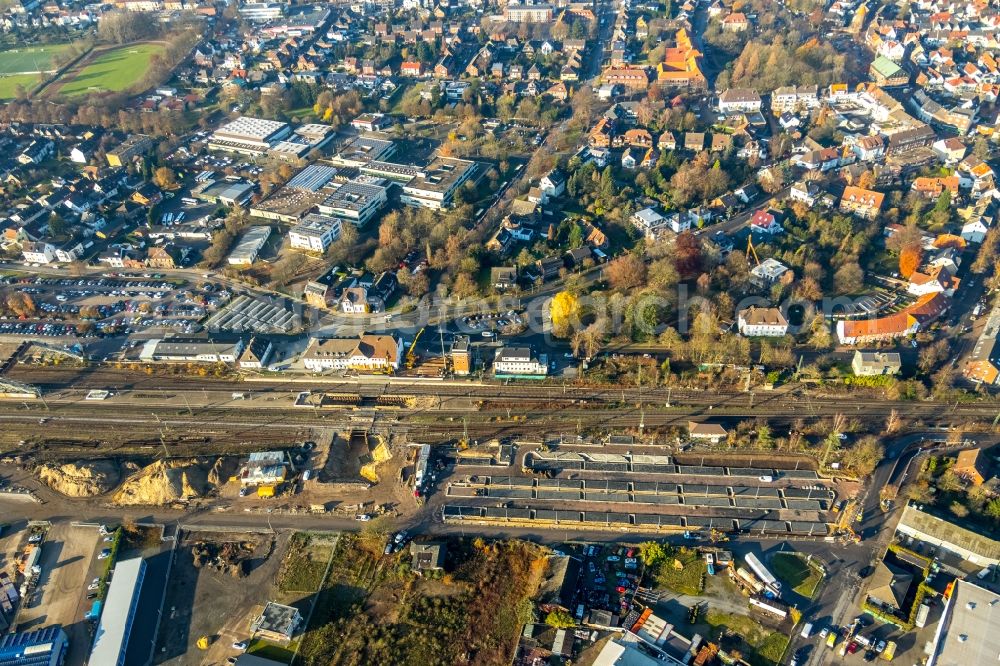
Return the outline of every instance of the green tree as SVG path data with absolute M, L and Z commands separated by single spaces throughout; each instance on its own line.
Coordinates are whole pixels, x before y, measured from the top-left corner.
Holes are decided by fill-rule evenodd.
M 648 567 L 656 566 L 666 560 L 669 554 L 667 549 L 661 543 L 653 541 L 648 541 L 641 544 L 639 548 L 639 556 L 643 563 Z
M 558 629 L 574 627 L 576 623 L 572 617 L 567 611 L 561 609 L 557 609 L 552 611 L 546 616 L 545 621 L 547 625 Z
M 994 498 L 987 503 L 985 509 L 986 515 L 996 520 L 1000 520 L 1000 498 Z

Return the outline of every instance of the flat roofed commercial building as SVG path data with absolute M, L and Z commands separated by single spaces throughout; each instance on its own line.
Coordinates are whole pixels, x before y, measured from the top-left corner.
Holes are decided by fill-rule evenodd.
M 184 337 L 179 336 L 162 339 L 153 339 L 145 342 L 139 357 L 142 361 L 183 362 L 232 363 L 237 360 L 244 348 L 243 339 L 227 340 L 210 338 L 206 336 L 200 337 Z
M 289 238 L 291 247 L 312 252 L 323 253 L 335 241 L 339 238 L 342 230 L 342 223 L 340 219 L 329 215 L 309 214 L 289 231 Z
M 209 149 L 240 153 L 250 155 L 260 155 L 267 151 L 271 146 L 288 136 L 292 128 L 285 122 L 262 119 L 243 116 L 220 127 L 212 135 L 208 144 Z
M 253 264 L 257 259 L 259 253 L 266 243 L 271 233 L 271 226 L 255 226 L 246 231 L 228 257 L 227 261 L 230 265 L 243 266 L 248 266 Z
M 476 162 L 460 159 L 438 156 L 415 177 L 403 186 L 403 192 L 400 199 L 403 203 L 412 206 L 439 209 L 450 207 L 455 193 L 475 172 Z
M 355 136 L 346 142 L 331 160 L 335 164 L 347 166 L 361 167 L 372 162 L 388 160 L 393 154 L 395 149 L 394 141 L 368 136 Z
M 127 559 L 116 564 L 94 640 L 89 663 L 105 666 L 124 666 L 127 646 L 145 573 L 145 561 L 141 558 Z
M 0 664 L 15 666 L 58 666 L 63 663 L 68 646 L 68 638 L 61 626 L 55 625 L 43 629 L 4 635 L 0 638 Z
M 1000 597 L 997 593 L 967 581 L 957 580 L 938 625 L 928 666 L 961 666 L 982 665 L 996 663 L 1000 657 Z
M 365 226 L 387 201 L 386 189 L 378 185 L 355 182 L 348 182 L 341 186 L 327 197 L 318 207 L 321 213 L 349 221 L 359 227 Z

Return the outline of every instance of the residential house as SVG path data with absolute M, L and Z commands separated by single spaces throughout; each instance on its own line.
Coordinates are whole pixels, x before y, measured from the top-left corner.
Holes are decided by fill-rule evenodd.
M 884 194 L 879 192 L 854 186 L 847 186 L 840 202 L 840 208 L 841 212 L 849 213 L 866 219 L 873 220 L 879 215 L 884 199 Z
M 21 244 L 22 254 L 25 262 L 33 264 L 46 264 L 53 263 L 56 259 L 56 248 L 49 243 L 41 241 L 36 242 L 30 241 L 26 241 Z
M 768 258 L 750 270 L 750 280 L 752 284 L 764 289 L 768 289 L 780 280 L 783 275 L 788 272 L 789 268 L 777 260 L 772 258 Z
M 814 85 L 806 86 L 793 86 L 779 87 L 772 92 L 771 99 L 771 111 L 776 115 L 787 113 L 794 113 L 815 108 L 819 105 L 818 86 Z
M 901 358 L 899 354 L 894 352 L 865 352 L 857 350 L 852 359 L 852 370 L 856 376 L 869 376 L 896 375 L 901 371 Z
M 750 23 L 746 15 L 741 12 L 732 12 L 721 20 L 721 27 L 724 32 L 732 32 L 739 33 L 744 32 L 749 29 Z
M 760 96 L 755 90 L 734 88 L 726 90 L 719 95 L 718 102 L 719 111 L 724 114 L 739 113 L 752 113 L 761 111 L 762 100 Z
M 728 438 L 728 431 L 722 425 L 715 423 L 701 423 L 690 421 L 688 423 L 688 436 L 690 439 L 703 440 L 707 440 L 712 443 L 716 444 Z
M 299 611 L 294 607 L 268 601 L 260 615 L 256 616 L 251 620 L 250 631 L 253 636 L 285 645 L 289 643 L 296 632 L 303 623 L 303 619 Z
M 493 267 L 491 270 L 491 276 L 490 281 L 493 288 L 498 291 L 506 291 L 512 289 L 517 286 L 518 272 L 516 265 L 508 267 Z
M 908 591 L 913 581 L 913 575 L 893 565 L 880 561 L 877 565 L 869 583 L 867 594 L 868 601 L 879 605 L 893 612 L 897 612 L 903 608 Z
M 545 355 L 536 355 L 532 348 L 528 346 L 508 347 L 504 346 L 497 349 L 495 353 L 493 367 L 495 376 L 510 376 L 543 377 L 548 374 L 548 363 Z
M 761 233 L 771 235 L 779 233 L 783 231 L 783 229 L 777 218 L 776 214 L 772 211 L 760 209 L 755 212 L 750 220 L 751 230 Z
M 788 328 L 788 323 L 786 319 L 778 308 L 752 307 L 741 310 L 738 314 L 738 329 L 741 335 L 748 337 L 780 337 L 786 335 Z
M 684 146 L 685 150 L 697 152 L 703 150 L 705 146 L 705 134 L 696 132 L 685 132 Z
M 978 448 L 959 451 L 955 463 L 951 469 L 953 473 L 974 486 L 981 485 L 993 477 L 989 470 L 990 464 L 983 450 Z
M 819 187 L 814 181 L 798 181 L 790 187 L 789 198 L 795 201 L 800 201 L 810 207 L 814 205 L 817 199 L 822 194 Z
M 411 566 L 411 570 L 421 575 L 424 571 L 434 571 L 443 569 L 444 563 L 445 547 L 444 543 L 438 542 L 426 542 L 424 543 L 410 542 Z

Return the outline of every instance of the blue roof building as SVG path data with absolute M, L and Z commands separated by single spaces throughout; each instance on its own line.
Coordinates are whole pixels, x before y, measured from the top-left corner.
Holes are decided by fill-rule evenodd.
M 39 630 L 10 634 L 0 637 L 0 666 L 57 666 L 61 664 L 68 646 L 68 638 L 61 626 L 55 625 Z

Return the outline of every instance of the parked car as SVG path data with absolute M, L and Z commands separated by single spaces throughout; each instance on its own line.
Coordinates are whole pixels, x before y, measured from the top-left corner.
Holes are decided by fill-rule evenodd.
M 232 649 L 239 650 L 243 651 L 247 649 L 248 645 L 247 641 L 237 641 L 232 644 Z
M 107 559 L 111 554 L 111 550 L 106 548 L 101 551 L 98 556 L 99 561 L 100 560 Z

